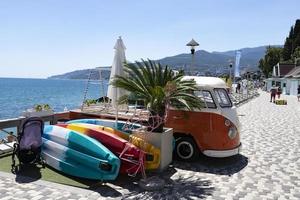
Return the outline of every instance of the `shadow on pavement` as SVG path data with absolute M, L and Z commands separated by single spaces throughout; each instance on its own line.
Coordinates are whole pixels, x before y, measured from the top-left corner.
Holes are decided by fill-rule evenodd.
M 121 197 L 123 194 L 118 191 L 115 187 L 110 186 L 110 182 L 105 182 L 107 183 L 98 183 L 90 186 L 88 189 L 93 191 L 99 193 L 102 197 L 111 198 Z M 115 184 L 115 180 L 114 182 L 113 180 L 112 184 Z M 128 182 L 127 184 L 133 184 L 129 182 Z M 118 179 L 116 181 L 119 182 Z
M 138 183 L 142 176 L 133 177 L 129 177 L 126 175 L 120 175 L 115 181 L 104 183 L 99 183 L 91 184 L 89 188 L 91 190 L 97 192 L 102 196 L 108 198 L 120 198 L 125 199 L 129 198 L 142 199 L 178 199 L 182 198 L 187 199 L 201 199 L 211 195 L 215 190 L 210 179 L 200 179 L 192 173 L 177 172 L 177 169 L 185 170 L 188 172 L 199 172 L 210 173 L 220 175 L 232 175 L 240 171 L 248 165 L 248 158 L 240 154 L 238 155 L 226 158 L 213 158 L 202 155 L 197 162 L 186 162 L 174 161 L 172 166 L 161 173 L 155 172 L 146 172 L 147 177 L 157 176 L 164 180 L 166 184 L 164 188 L 158 191 L 146 191 L 139 187 Z
M 170 167 L 164 171 L 160 173 L 154 172 L 147 172 L 147 177 L 157 176 L 165 181 L 165 185 L 163 189 L 152 191 L 146 191 L 139 187 L 138 182 L 141 177 L 132 178 L 124 177 L 120 177 L 116 182 L 112 183 L 124 189 L 128 190 L 128 194 L 123 194 L 122 199 L 128 199 L 132 198 L 137 199 L 182 199 L 180 198 L 189 199 L 201 199 L 206 197 L 212 195 L 215 188 L 211 186 L 212 184 L 210 180 L 200 180 L 192 175 L 188 176 L 183 176 L 178 174 L 176 169 L 174 167 Z
M 182 198 L 187 199 L 201 199 L 211 195 L 216 190 L 208 178 L 200 178 L 192 173 L 190 172 L 200 172 L 224 175 L 231 175 L 237 173 L 247 166 L 248 162 L 248 158 L 242 155 L 238 155 L 226 158 L 212 158 L 201 155 L 198 161 L 194 162 L 186 162 L 174 161 L 171 167 L 160 173 L 156 172 L 146 172 L 147 177 L 158 176 L 166 182 L 165 187 L 160 190 L 152 191 L 146 191 L 139 187 L 138 182 L 142 178 L 139 174 L 135 177 L 129 177 L 126 175 L 120 175 L 115 181 L 102 183 L 104 182 L 88 180 L 67 176 L 85 185 L 87 189 L 99 193 L 102 197 L 109 198 L 120 198 L 125 199 L 134 197 L 136 199 L 178 199 Z M 16 182 L 23 183 L 33 182 L 41 178 L 40 168 L 36 166 L 30 166 L 30 170 L 26 170 L 26 165 L 25 168 L 20 169 L 16 176 Z M 188 172 L 181 171 L 182 170 L 186 170 Z M 180 172 L 176 171 L 180 170 Z
M 225 158 L 215 158 L 207 157 L 203 155 L 201 155 L 198 161 L 192 162 L 173 161 L 173 166 L 180 169 L 191 171 L 209 173 L 223 175 L 232 175 L 239 172 L 240 171 L 248 165 L 248 158 L 240 154 L 237 155 Z

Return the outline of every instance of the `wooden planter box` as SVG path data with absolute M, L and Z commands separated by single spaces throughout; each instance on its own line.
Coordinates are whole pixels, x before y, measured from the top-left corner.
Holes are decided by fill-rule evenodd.
M 141 138 L 158 148 L 160 149 L 160 164 L 158 170 L 158 171 L 162 171 L 167 168 L 172 161 L 173 149 L 173 129 L 171 128 L 164 128 L 164 133 L 148 132 L 140 129 L 134 130 L 132 134 L 137 137 Z

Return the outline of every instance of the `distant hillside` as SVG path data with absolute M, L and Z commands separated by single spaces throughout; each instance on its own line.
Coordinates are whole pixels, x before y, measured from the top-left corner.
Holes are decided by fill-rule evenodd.
M 195 52 L 194 57 L 193 67 L 199 71 L 205 71 L 210 69 L 211 68 L 227 65 L 229 60 L 233 58 L 227 55 L 210 53 L 204 50 L 200 50 Z M 162 64 L 166 64 L 172 66 L 176 69 L 185 67 L 189 67 L 191 65 L 191 61 L 192 59 L 191 54 L 180 54 L 171 57 L 167 57 L 159 60 Z
M 100 76 L 99 69 L 100 68 L 93 68 L 95 69 L 90 69 L 78 70 L 74 71 L 59 75 L 55 75 L 48 78 L 51 79 L 88 79 L 90 72 L 91 74 L 91 79 L 94 80 L 98 80 Z M 110 74 L 110 70 L 106 69 L 102 69 L 101 71 L 101 75 L 103 79 L 109 79 Z
M 236 50 L 227 51 L 223 52 L 208 52 L 203 50 L 195 51 L 195 54 L 193 68 L 199 71 L 210 71 L 214 72 L 217 69 L 223 68 L 226 69 L 229 65 L 231 61 L 234 65 L 235 59 L 235 54 Z M 240 62 L 240 68 L 246 70 L 252 70 L 250 71 L 258 70 L 258 61 L 265 55 L 265 51 L 267 46 L 259 46 L 261 47 L 248 48 L 244 48 L 239 50 L 243 53 L 242 54 Z M 191 54 L 181 54 L 170 57 L 167 57 L 159 60 L 161 63 L 170 65 L 177 69 L 185 67 L 189 67 L 191 63 Z
M 193 69 L 203 73 L 207 72 L 214 73 L 217 71 L 223 72 L 227 70 L 231 61 L 234 65 L 235 58 L 235 54 L 236 50 L 227 51 L 223 52 L 208 52 L 204 50 L 199 50 L 195 52 L 194 62 L 193 65 Z M 241 71 L 245 71 L 248 70 L 253 71 L 258 70 L 258 61 L 264 56 L 265 52 L 267 46 L 259 46 L 261 47 L 247 48 L 239 49 L 242 53 L 240 64 Z M 162 64 L 166 64 L 170 66 L 174 69 L 190 69 L 191 61 L 191 54 L 186 53 L 173 56 L 163 58 L 157 61 L 161 62 Z M 99 71 L 97 68 L 91 69 L 79 70 L 59 75 L 48 77 L 54 79 L 87 79 L 89 75 L 90 70 L 93 71 L 92 75 L 92 79 L 99 79 Z M 102 78 L 109 79 L 110 72 L 107 70 L 102 70 Z

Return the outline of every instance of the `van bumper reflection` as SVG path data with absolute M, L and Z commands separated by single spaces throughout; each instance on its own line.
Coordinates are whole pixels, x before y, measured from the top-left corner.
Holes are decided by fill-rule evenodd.
M 205 150 L 204 149 L 203 154 L 209 157 L 218 157 L 216 158 L 228 157 L 236 155 L 240 153 L 242 149 L 242 144 L 240 143 L 241 144 L 237 147 L 233 149 L 227 150 Z

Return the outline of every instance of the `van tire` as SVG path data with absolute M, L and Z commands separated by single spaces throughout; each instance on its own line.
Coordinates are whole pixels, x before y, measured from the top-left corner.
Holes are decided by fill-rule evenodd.
M 194 161 L 198 159 L 200 154 L 199 151 L 198 147 L 195 142 L 193 138 L 184 136 L 185 137 L 179 137 L 176 139 L 175 152 L 175 156 L 178 160 L 187 161 Z

